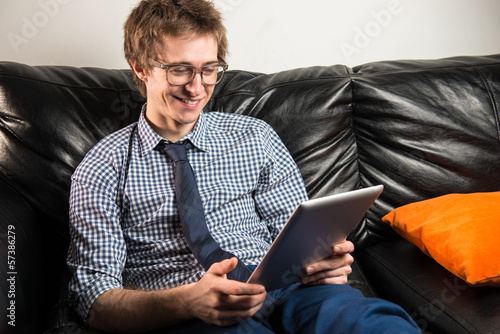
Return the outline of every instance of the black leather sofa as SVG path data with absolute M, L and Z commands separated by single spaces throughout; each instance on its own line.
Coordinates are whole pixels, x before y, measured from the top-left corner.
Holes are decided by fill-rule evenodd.
M 377 296 L 401 304 L 425 331 L 436 333 L 500 333 L 500 287 L 471 287 L 446 270 L 412 244 L 399 236 L 380 219 L 387 213 L 402 205 L 450 193 L 500 191 L 500 55 L 432 60 L 408 60 L 375 62 L 351 68 L 341 65 L 305 68 L 270 74 L 229 71 L 215 90 L 208 109 L 249 115 L 263 119 L 274 127 L 294 157 L 302 173 L 310 196 L 316 197 L 383 183 L 386 189 L 350 237 L 356 246 L 356 265 L 349 282 L 368 296 Z M 0 62 L 0 239 L 1 333 L 90 333 L 66 305 L 68 273 L 65 264 L 68 241 L 68 203 L 70 176 L 86 152 L 102 137 L 136 120 L 144 100 L 135 89 L 130 70 L 119 70 L 57 66 L 31 66 L 10 62 Z M 15 327 L 8 324 L 14 318 Z

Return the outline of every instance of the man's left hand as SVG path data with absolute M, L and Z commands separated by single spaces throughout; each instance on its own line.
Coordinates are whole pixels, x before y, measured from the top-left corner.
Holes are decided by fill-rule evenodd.
M 331 256 L 312 264 L 305 268 L 307 275 L 302 279 L 302 283 L 310 285 L 344 284 L 347 283 L 348 276 L 352 271 L 351 265 L 354 261 L 354 258 L 350 255 L 354 250 L 354 244 L 349 241 L 345 241 L 332 247 L 334 252 Z

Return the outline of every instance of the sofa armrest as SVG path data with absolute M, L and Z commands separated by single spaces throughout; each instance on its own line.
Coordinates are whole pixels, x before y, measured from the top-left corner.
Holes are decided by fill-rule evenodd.
M 29 333 L 40 332 L 43 314 L 43 289 L 41 277 L 42 252 L 41 248 L 42 242 L 37 236 L 39 227 L 37 216 L 32 208 L 19 192 L 6 182 L 0 178 L 0 241 L 1 245 L 0 252 L 2 256 L 0 264 L 0 272 L 2 276 L 0 280 L 1 295 L 7 298 L 0 298 L 1 310 L 7 310 L 7 323 L 4 319 L 1 326 L 6 326 L 0 332 Z
M 7 297 L 0 299 L 0 306 L 2 310 L 6 310 L 6 321 L 0 321 L 0 333 L 83 333 L 93 334 L 100 332 L 93 331 L 84 327 L 76 313 L 69 308 L 67 301 L 67 290 L 69 273 L 66 269 L 60 275 L 59 259 L 49 258 L 51 253 L 44 250 L 43 244 L 50 241 L 44 239 L 43 220 L 16 189 L 0 177 L 0 276 L 0 295 Z M 47 270 L 52 273 L 50 280 L 54 280 L 54 277 L 61 277 L 50 284 L 54 289 L 48 287 L 45 278 Z M 48 263 L 50 267 L 46 268 Z
M 79 315 L 69 306 L 68 299 L 68 284 L 70 276 L 69 270 L 65 270 L 62 276 L 61 283 L 59 286 L 58 300 L 49 311 L 45 320 L 45 328 L 44 334 L 78 333 L 79 334 L 107 334 L 103 332 L 95 330 L 85 326 Z

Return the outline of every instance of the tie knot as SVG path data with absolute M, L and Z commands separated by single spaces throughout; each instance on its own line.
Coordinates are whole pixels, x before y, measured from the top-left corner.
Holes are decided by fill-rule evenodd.
M 163 149 L 170 158 L 176 163 L 179 161 L 188 161 L 187 154 L 187 150 L 191 148 L 192 148 L 192 144 L 190 142 L 186 141 L 182 143 L 166 144 L 164 144 Z

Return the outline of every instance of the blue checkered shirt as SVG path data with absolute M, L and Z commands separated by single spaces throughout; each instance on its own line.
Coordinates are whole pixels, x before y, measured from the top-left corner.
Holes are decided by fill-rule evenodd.
M 91 307 L 96 298 L 107 290 L 121 288 L 152 290 L 172 287 L 198 281 L 205 272 L 191 252 L 182 233 L 175 202 L 172 162 L 157 146 L 164 139 L 154 132 L 141 114 L 139 121 L 103 139 L 86 156 L 72 176 L 70 203 L 70 226 L 71 240 L 67 263 L 73 274 L 69 289 L 70 302 L 86 320 Z M 216 112 L 202 113 L 193 131 L 180 140 L 189 140 L 196 146 L 187 153 L 197 180 L 209 230 L 221 247 L 237 256 L 247 265 L 257 265 L 260 261 L 297 205 L 307 197 L 301 174 L 286 148 L 272 128 L 261 120 L 245 116 Z

